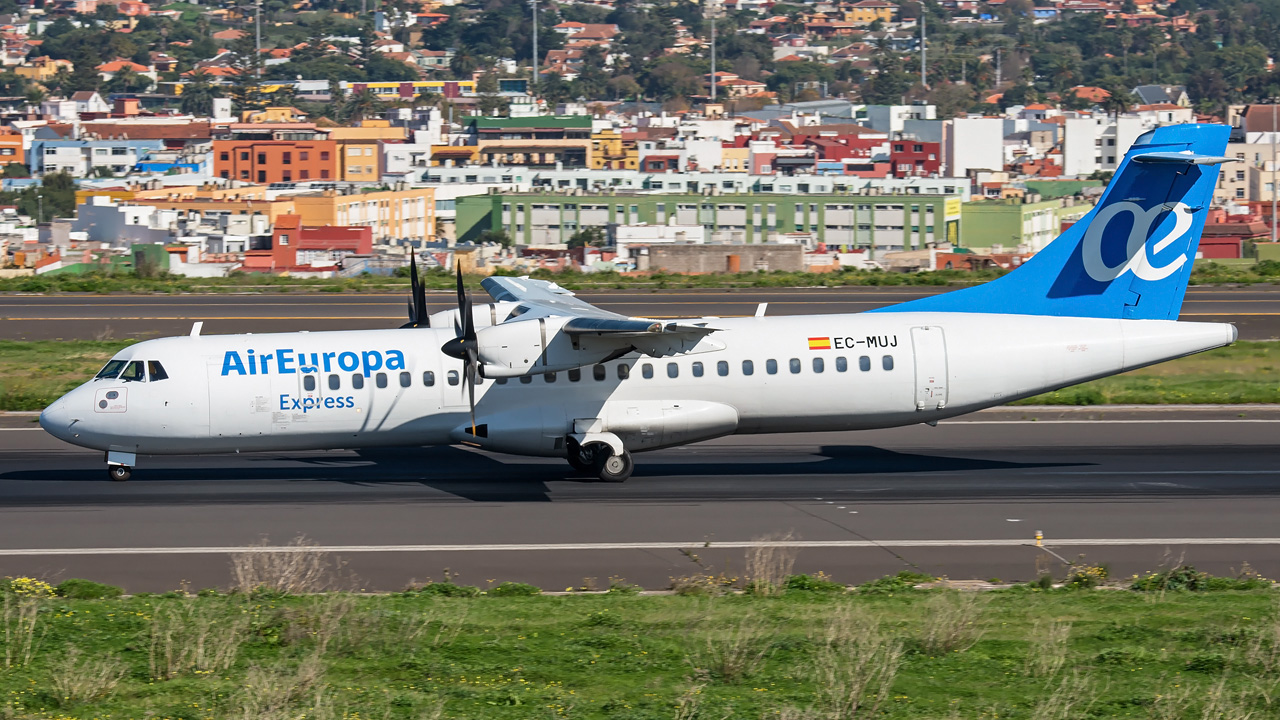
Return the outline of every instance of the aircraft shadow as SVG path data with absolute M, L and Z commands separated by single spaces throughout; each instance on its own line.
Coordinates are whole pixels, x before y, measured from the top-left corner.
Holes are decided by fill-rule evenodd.
M 572 483 L 568 494 L 574 498 L 663 499 L 770 499 L 797 495 L 790 482 L 776 482 L 780 478 L 805 478 L 825 483 L 842 478 L 857 482 L 882 475 L 968 473 L 1014 471 L 1090 465 L 1086 462 L 1041 462 L 964 458 L 925 453 L 899 452 L 871 446 L 824 446 L 803 461 L 734 461 L 728 452 L 715 451 L 692 459 L 659 454 L 638 454 L 635 475 L 625 484 L 604 483 L 557 460 L 504 457 L 452 447 L 363 449 L 358 451 L 294 456 L 278 453 L 246 453 L 239 456 L 145 457 L 128 485 L 163 483 L 195 484 L 239 480 L 257 480 L 296 483 L 326 482 L 355 487 L 406 484 L 425 486 L 461 500 L 481 502 L 551 502 L 553 492 L 547 483 Z M 224 502 L 238 498 L 255 503 L 280 500 L 325 502 L 337 497 L 357 499 L 351 492 L 265 488 L 260 492 L 237 489 L 232 497 L 214 493 L 196 493 L 170 486 L 160 493 L 189 502 Z M 43 467 L 0 472 L 0 481 L 106 483 L 102 467 L 61 469 Z M 954 477 L 956 494 L 963 495 L 967 477 Z M 140 499 L 133 493 L 121 493 L 120 502 Z M 148 490 L 148 500 L 158 499 Z

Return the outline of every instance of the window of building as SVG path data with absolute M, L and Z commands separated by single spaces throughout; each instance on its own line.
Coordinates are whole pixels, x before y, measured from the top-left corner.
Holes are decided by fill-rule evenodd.
M 292 164 L 292 152 L 282 152 L 282 164 Z
M 728 376 L 729 372 L 729 365 L 727 361 L 717 361 L 717 374 L 722 377 Z
M 321 172 L 321 179 L 329 179 L 330 177 L 330 171 L 326 169 L 322 169 Z
M 643 378 L 648 379 L 653 378 L 653 369 L 652 364 L 646 363 L 642 365 L 642 374 Z
M 250 158 L 250 153 L 246 151 L 247 152 L 241 152 L 240 155 L 240 160 L 243 161 L 248 161 Z
M 789 362 L 789 369 L 792 374 L 797 374 L 801 372 L 801 361 L 797 358 L 792 358 Z
M 743 360 L 742 363 L 742 371 L 745 376 L 749 376 L 753 374 L 754 370 L 754 366 L 753 361 L 749 360 Z
M 455 370 L 451 370 L 446 373 L 447 385 L 456 386 L 459 384 L 459 373 Z M 528 380 L 527 376 L 521 380 Z
M 240 174 L 240 179 L 245 180 L 249 179 L 249 170 L 241 170 L 239 174 Z
M 299 159 L 301 162 L 305 162 L 309 160 L 309 151 L 299 151 Z
M 704 368 L 702 362 L 694 362 L 691 367 L 691 370 L 694 377 L 702 377 L 704 373 Z
M 892 371 L 894 368 L 894 361 L 893 357 L 889 355 L 882 356 L 882 368 L 886 371 Z
M 257 182 L 262 183 L 266 183 L 267 181 L 266 174 L 266 170 L 258 170 L 258 177 Z
M 257 158 L 257 164 L 266 164 L 267 160 L 267 157 L 265 153 L 258 153 Z
M 597 364 L 593 366 L 593 379 L 597 381 L 604 381 L 606 378 L 606 367 L 602 364 Z
M 848 366 L 847 359 L 843 356 L 838 356 L 836 359 L 836 368 L 837 372 L 847 372 Z
M 320 161 L 330 161 L 330 151 L 320 151 Z
M 822 357 L 814 357 L 812 363 L 814 373 L 820 373 L 824 372 L 825 366 L 824 361 Z
M 869 356 L 861 356 L 859 359 L 859 369 L 864 372 L 870 371 L 871 367 L 871 360 Z
M 423 385 L 427 387 L 431 387 L 435 385 L 435 373 L 432 371 L 423 371 Z
M 352 385 L 353 389 L 358 390 L 362 389 L 364 386 L 364 378 L 362 374 L 357 373 L 352 375 Z
M 351 147 L 353 148 L 348 148 L 347 153 L 348 157 L 359 156 L 360 154 L 360 148 Z
M 309 170 L 301 169 L 299 176 L 301 180 L 305 180 L 309 179 Z
M 674 362 L 669 362 L 667 365 L 667 374 L 669 378 L 677 378 L 679 374 L 678 364 Z
M 766 362 L 766 372 L 771 375 L 776 374 L 778 370 L 778 365 L 776 359 L 767 359 Z
M 220 160 L 225 162 L 230 160 L 229 159 L 229 153 L 227 152 L 224 152 L 220 153 Z
M 330 374 L 328 377 L 328 388 L 331 390 L 340 390 L 340 376 L 336 374 Z

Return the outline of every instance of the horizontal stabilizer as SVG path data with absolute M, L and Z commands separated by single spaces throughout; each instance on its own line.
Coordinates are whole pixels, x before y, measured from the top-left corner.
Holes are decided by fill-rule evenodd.
M 1239 159 L 1222 156 L 1202 155 L 1185 152 L 1150 152 L 1138 154 L 1132 157 L 1133 162 L 1147 164 L 1155 163 L 1164 164 L 1215 165 L 1230 162 L 1237 162 Z

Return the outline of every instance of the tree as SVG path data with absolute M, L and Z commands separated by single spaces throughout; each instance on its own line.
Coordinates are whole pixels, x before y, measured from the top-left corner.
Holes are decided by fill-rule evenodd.
M 383 103 L 372 90 L 365 88 L 349 95 L 343 108 L 343 115 L 349 120 L 359 120 L 371 115 L 375 115 L 383 109 Z
M 585 227 L 579 230 L 570 236 L 567 244 L 570 249 L 587 246 L 598 247 L 603 247 L 606 243 L 606 238 L 604 230 L 596 225 L 592 227 Z
M 183 113 L 198 116 L 210 117 L 213 112 L 213 100 L 223 96 L 222 88 L 212 84 L 205 73 L 197 72 L 191 81 L 182 86 L 181 104 L 180 108 Z
M 236 41 L 232 48 L 234 56 L 229 68 L 234 74 L 234 81 L 231 88 L 231 97 L 238 111 L 257 110 L 266 106 L 268 101 L 262 89 L 261 76 L 263 66 L 261 56 L 257 53 L 254 41 L 247 36 Z
M 505 231 L 499 230 L 487 230 L 480 234 L 476 240 L 476 244 L 480 245 L 491 244 L 499 244 L 505 249 L 511 247 L 513 241 Z

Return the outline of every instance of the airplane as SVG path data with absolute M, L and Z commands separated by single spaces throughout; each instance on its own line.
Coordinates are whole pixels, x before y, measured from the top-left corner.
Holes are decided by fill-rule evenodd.
M 91 379 L 54 402 L 40 416 L 41 427 L 62 441 L 103 451 L 111 480 L 128 480 L 139 456 L 460 444 L 506 454 L 563 458 L 576 470 L 610 482 L 624 481 L 634 472 L 633 454 L 736 434 L 848 431 L 925 424 L 1233 343 L 1238 331 L 1230 324 L 1177 321 L 1218 173 L 1230 130 L 1222 125 L 1185 124 L 1154 129 L 1137 138 L 1094 209 L 1017 269 L 987 283 L 862 313 L 798 316 L 710 317 L 669 320 L 629 317 L 596 308 L 549 281 L 491 276 L 481 283 L 494 302 L 473 304 L 458 273 L 457 308 L 430 314 L 414 261 L 408 324 L 396 329 L 204 336 L 198 323 L 189 336 L 147 340 L 121 350 Z

